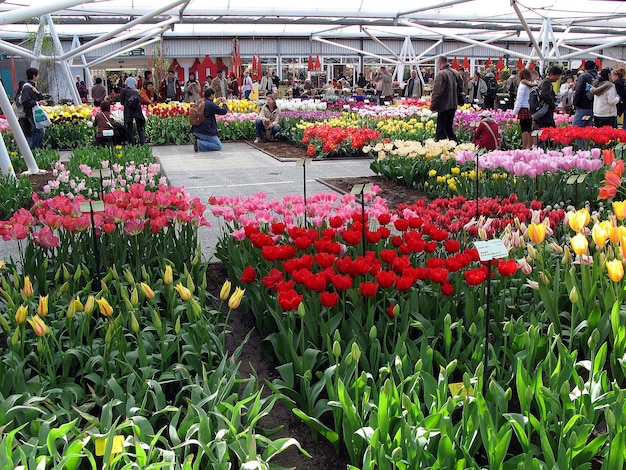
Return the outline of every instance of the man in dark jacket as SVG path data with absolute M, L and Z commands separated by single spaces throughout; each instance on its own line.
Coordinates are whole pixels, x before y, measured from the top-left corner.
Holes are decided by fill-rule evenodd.
M 145 122 L 146 120 L 141 107 L 141 100 L 138 91 L 133 87 L 126 87 L 121 90 L 120 101 L 124 108 L 124 122 L 129 134 L 129 142 L 131 145 L 135 145 L 134 126 L 134 121 L 136 124 L 140 145 L 146 145 L 145 126 Z
M 216 104 L 213 100 L 216 91 L 209 87 L 204 91 L 205 105 L 204 112 L 205 120 L 197 126 L 192 126 L 192 132 L 196 138 L 194 142 L 194 151 L 218 151 L 222 149 L 222 144 L 218 136 L 218 131 L 216 115 L 225 115 L 228 111 L 225 97 L 219 97 Z
M 561 68 L 557 66 L 552 66 L 548 72 L 548 76 L 540 84 L 541 98 L 548 106 L 548 110 L 545 115 L 537 119 L 534 123 L 535 129 L 539 129 L 545 127 L 555 127 L 554 112 L 557 106 L 553 83 L 559 80 L 563 72 Z
M 27 142 L 31 150 L 41 147 L 44 138 L 45 132 L 44 128 L 38 129 L 35 124 L 32 109 L 38 103 L 43 104 L 44 96 L 37 90 L 36 86 L 38 79 L 38 69 L 34 68 L 28 68 L 26 71 L 27 82 L 23 86 L 20 98 L 21 103 L 24 109 L 24 112 L 29 122 L 31 131 L 31 136 L 27 138 Z
M 453 130 L 453 122 L 458 103 L 459 94 L 462 94 L 462 80 L 458 73 L 449 66 L 447 57 L 439 55 L 437 63 L 439 72 L 435 78 L 431 98 L 430 110 L 437 113 L 436 140 L 448 139 L 456 141 L 457 140 Z
M 573 125 L 578 127 L 593 126 L 593 98 L 589 96 L 587 92 L 597 79 L 596 65 L 592 60 L 586 60 L 584 66 L 585 72 L 579 76 L 577 81 L 573 99 L 573 104 L 576 110 L 574 116 Z

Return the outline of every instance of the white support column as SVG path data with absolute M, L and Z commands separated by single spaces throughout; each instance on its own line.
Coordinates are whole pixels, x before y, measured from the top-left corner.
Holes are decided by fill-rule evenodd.
M 517 4 L 517 0 L 511 0 L 511 5 L 515 11 L 521 23 L 528 35 L 532 43 L 535 50 L 541 59 L 544 59 L 540 48 L 529 26 L 524 17 Z
M 153 37 L 151 38 L 141 38 L 131 43 L 124 48 L 117 50 L 105 55 L 98 58 L 88 63 L 88 67 L 93 67 L 111 58 L 133 49 L 153 43 L 159 41 L 161 37 Z
M 17 118 L 14 113 L 9 99 L 6 93 L 4 86 L 0 84 L 0 106 L 3 110 L 6 118 L 11 128 L 14 137 L 25 161 L 26 162 L 29 174 L 33 174 L 40 173 L 40 170 L 34 158 Z M 0 156 L 5 162 L 5 157 L 10 161 L 6 148 L 0 136 L 0 141 L 2 141 L 0 148 L 0 154 L 3 152 L 7 155 L 0 155 Z M 2 169 L 4 174 L 5 169 L 4 164 Z
M 61 59 L 59 62 L 66 77 L 70 94 L 75 105 L 80 105 L 82 102 L 79 94 L 74 82 L 68 60 Z M 48 14 L 43 17 L 48 23 L 52 39 L 58 56 L 63 56 L 64 52 L 51 16 Z

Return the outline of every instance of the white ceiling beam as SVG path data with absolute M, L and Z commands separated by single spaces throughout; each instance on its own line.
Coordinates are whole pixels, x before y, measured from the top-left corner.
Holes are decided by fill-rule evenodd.
M 435 9 L 444 8 L 454 5 L 462 3 L 466 3 L 473 0 L 447 0 L 449 1 L 444 1 L 438 4 L 418 8 L 403 12 L 399 12 L 396 17 L 399 17 L 413 14 L 431 10 Z
M 510 0 L 511 4 L 517 15 L 517 16 L 533 45 L 533 47 L 542 61 L 544 58 L 543 54 L 535 38 L 533 33 L 519 8 L 517 4 L 517 0 Z
M 576 52 L 568 54 L 561 56 L 561 60 L 567 60 L 574 57 L 577 57 L 583 54 L 588 54 L 602 49 L 620 45 L 624 43 L 624 38 L 620 38 L 612 41 L 609 41 L 603 44 L 601 44 L 585 49 L 580 52 Z
M 49 13 L 87 3 L 91 3 L 95 0 L 59 0 L 50 3 L 43 1 L 35 6 L 23 7 L 17 8 L 10 11 L 0 13 L 0 24 L 3 25 L 31 20 L 34 17 L 42 16 Z
M 9 43 L 3 40 L 0 40 L 0 50 L 3 50 L 12 54 L 22 56 L 28 59 L 35 60 L 36 58 L 34 54 L 30 51 L 20 46 Z
M 588 54 L 582 49 L 566 44 L 562 44 L 562 47 L 577 51 L 581 53 L 580 56 L 586 55 L 590 55 L 604 59 L 619 62 L 623 62 L 623 59 L 617 59 L 617 58 L 598 53 L 592 52 Z
M 381 56 L 377 54 L 372 53 L 348 46 L 315 36 L 314 35 L 311 39 L 334 46 L 345 49 L 349 50 L 365 55 L 374 57 L 384 61 L 389 62 L 395 64 L 399 61 L 393 60 L 388 57 Z
M 460 35 L 449 33 L 445 31 L 438 30 L 415 23 L 404 20 L 400 20 L 399 23 L 403 25 L 421 29 L 436 35 L 451 38 L 466 43 L 496 51 L 503 54 L 516 57 L 529 58 L 528 55 L 515 52 L 501 47 L 495 46 L 483 41 L 483 42 L 471 39 Z
M 129 32 L 106 41 L 92 46 L 78 53 L 74 52 L 82 48 L 75 49 L 64 54 L 63 57 L 70 59 L 74 58 L 85 53 L 118 43 L 128 39 L 134 38 L 137 36 L 137 32 Z M 172 16 L 172 18 L 154 25 L 147 29 L 141 32 L 143 39 L 147 36 L 151 37 L 162 34 L 166 30 L 170 29 L 171 25 L 178 22 L 178 18 Z
M 187 0 L 176 0 L 160 8 L 138 18 L 126 24 L 116 28 L 109 32 L 84 44 L 80 47 L 65 54 L 64 55 L 63 59 L 67 59 L 75 57 L 94 46 L 98 45 L 122 32 L 127 31 L 136 25 L 141 24 L 185 2 Z
M 483 42 L 484 44 L 488 44 L 504 40 L 508 38 L 513 36 L 517 36 L 517 32 L 512 32 L 502 36 L 494 37 Z M 460 48 L 451 50 L 446 53 L 447 55 L 456 54 L 476 47 L 474 44 L 469 46 L 464 46 Z
M 149 37 L 147 38 L 142 38 L 130 44 L 122 49 L 115 51 L 100 57 L 88 63 L 87 67 L 91 68 L 114 57 L 118 56 L 124 53 L 133 49 L 138 48 L 158 41 L 161 39 L 158 37 Z
M 379 39 L 377 38 L 372 34 L 371 34 L 367 28 L 364 27 L 360 29 L 367 34 L 371 39 L 377 43 L 391 54 L 395 58 L 400 62 L 402 62 L 402 60 L 399 56 L 398 54 L 385 44 Z

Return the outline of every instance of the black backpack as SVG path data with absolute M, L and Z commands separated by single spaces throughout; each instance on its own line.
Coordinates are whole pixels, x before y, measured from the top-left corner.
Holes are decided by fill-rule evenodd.
M 529 95 L 529 108 L 532 115 L 533 120 L 536 120 L 544 116 L 548 111 L 548 104 L 542 99 L 541 90 L 539 86 L 532 89 Z
M 494 97 L 497 95 L 498 87 L 495 77 L 488 75 L 487 75 L 483 77 L 483 79 L 487 86 L 487 91 L 486 95 L 490 97 Z

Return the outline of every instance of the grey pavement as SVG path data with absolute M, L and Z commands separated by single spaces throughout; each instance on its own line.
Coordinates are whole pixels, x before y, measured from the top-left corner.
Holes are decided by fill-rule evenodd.
M 266 194 L 267 199 L 281 199 L 286 195 L 303 192 L 303 167 L 297 165 L 295 160 L 278 160 L 244 142 L 224 142 L 222 151 L 195 153 L 191 145 L 154 146 L 152 150 L 159 161 L 163 172 L 172 186 L 184 186 L 185 191 L 191 195 L 199 197 L 206 205 L 210 196 L 249 196 L 262 192 Z M 314 161 L 306 167 L 307 196 L 323 192 L 333 192 L 331 188 L 319 182 L 320 178 L 366 176 L 373 176 L 369 159 L 330 160 Z M 199 229 L 199 236 L 204 257 L 208 260 L 212 260 L 215 245 L 221 232 L 221 225 L 207 207 L 206 215 L 212 226 Z M 7 260 L 10 256 L 17 257 L 17 243 L 0 241 L 0 260 Z

